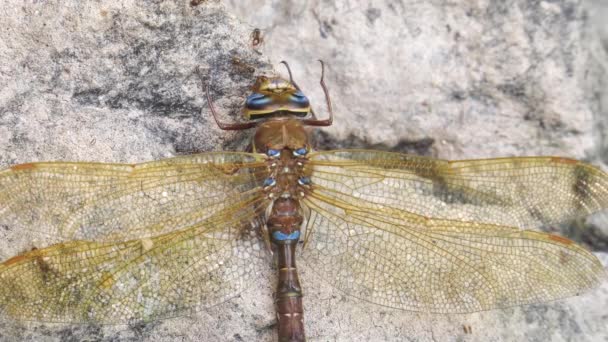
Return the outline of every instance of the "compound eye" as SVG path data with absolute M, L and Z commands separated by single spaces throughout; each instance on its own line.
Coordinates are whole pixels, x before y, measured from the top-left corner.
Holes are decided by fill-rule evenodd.
M 253 93 L 247 97 L 245 105 L 247 109 L 260 110 L 265 109 L 272 101 L 273 100 L 265 95 L 258 93 Z
M 308 150 L 304 147 L 300 148 L 299 148 L 293 151 L 293 155 L 297 157 L 305 156 L 308 152 Z
M 269 157 L 274 158 L 275 158 L 279 157 L 281 153 L 280 150 L 272 149 L 268 149 L 266 153 Z
M 308 107 L 310 104 L 308 98 L 299 90 L 292 94 L 291 95 L 290 99 L 292 103 L 296 104 L 299 106 L 304 107 Z

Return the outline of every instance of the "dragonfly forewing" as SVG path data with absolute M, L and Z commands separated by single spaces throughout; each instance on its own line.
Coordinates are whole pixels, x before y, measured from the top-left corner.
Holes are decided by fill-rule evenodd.
M 80 323 L 84 322 L 125 323 L 132 321 L 145 321 L 181 315 L 221 302 L 238 294 L 268 261 L 256 231 L 260 224 L 260 215 L 268 204 L 255 180 L 260 164 L 255 154 L 210 153 L 136 165 L 77 163 L 42 163 L 18 165 L 0 174 L 1 201 L 0 220 L 13 231 L 23 229 L 61 242 L 42 248 L 35 248 L 0 263 L 0 312 L 3 317 L 46 322 Z
M 237 202 L 260 195 L 248 191 L 257 187 L 256 174 L 264 170 L 265 166 L 256 154 L 226 152 L 191 155 L 140 164 L 115 164 L 59 162 L 20 164 L 0 172 L 0 225 L 5 226 L 17 234 L 27 232 L 52 239 L 69 240 L 122 241 L 154 236 L 189 227 Z
M 539 157 L 505 158 L 479 160 L 449 161 L 395 153 L 365 150 L 319 151 L 311 156 L 310 168 L 316 184 L 370 202 L 389 206 L 426 217 L 474 221 L 529 229 L 562 222 L 608 208 L 608 175 L 600 169 L 585 163 L 570 159 L 555 157 Z

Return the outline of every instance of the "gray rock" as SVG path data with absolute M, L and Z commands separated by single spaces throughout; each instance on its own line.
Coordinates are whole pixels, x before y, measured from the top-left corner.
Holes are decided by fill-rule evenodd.
M 418 153 L 450 159 L 545 154 L 584 159 L 599 164 L 608 162 L 605 50 L 592 19 L 601 12 L 587 9 L 582 1 L 465 2 L 450 4 L 388 2 L 295 2 L 257 1 L 255 6 L 227 0 L 228 9 L 252 26 L 244 25 L 225 12 L 223 5 L 207 0 L 194 7 L 186 2 L 119 1 L 105 4 L 82 2 L 21 2 L 9 0 L 0 5 L 3 28 L 0 32 L 0 167 L 29 161 L 64 160 L 138 162 L 198 151 L 243 149 L 247 134 L 220 131 L 208 114 L 195 70 L 198 65 L 212 83 L 217 107 L 226 113 L 226 119 L 236 120 L 245 92 L 256 74 L 268 74 L 280 59 L 289 61 L 299 84 L 310 94 L 320 116 L 325 115 L 322 92 L 318 86 L 319 68 L 316 59 L 322 59 L 329 65 L 326 75 L 336 114 L 334 126 L 317 134 L 321 147 L 369 147 Z M 309 269 L 302 269 L 301 277 L 305 292 L 305 318 L 309 339 L 322 341 L 435 340 L 501 341 L 506 340 L 599 340 L 607 338 L 608 282 L 593 292 L 560 302 L 464 315 L 427 315 L 393 310 L 361 302 L 334 291 Z M 246 292 L 223 304 L 192 316 L 133 326 L 70 326 L 0 322 L 0 340 L 139 340 L 160 341 L 193 340 L 271 341 L 276 338 L 272 293 L 275 276 L 269 267 Z M 13 234 L 11 242 L 0 236 L 0 260 L 32 247 L 26 238 Z M 253 26 L 263 29 L 264 43 L 252 50 L 250 35 Z M 465 334 L 462 325 L 472 327 L 472 334 Z M 607 266 L 608 256 L 598 253 Z
M 425 2 L 408 3 L 397 1 L 360 3 L 355 1 L 294 3 L 266 1 L 257 3 L 258 10 L 251 16 L 252 9 L 238 1 L 230 1 L 236 14 L 264 32 L 266 39 L 261 49 L 275 63 L 281 60 L 290 60 L 297 81 L 306 91 L 313 94 L 318 109 L 324 109 L 318 82 L 319 69 L 316 59 L 323 59 L 329 66 L 327 77 L 336 113 L 336 124 L 325 132 L 342 145 L 358 144 L 359 139 L 368 144 L 386 144 L 388 148 L 399 149 L 421 141 L 426 147 L 426 153 L 448 158 L 557 154 L 585 159 L 597 159 L 601 132 L 596 124 L 602 116 L 597 98 L 604 71 L 591 53 L 603 54 L 597 34 L 592 31 L 582 1 L 529 1 L 505 2 L 487 1 L 441 5 Z

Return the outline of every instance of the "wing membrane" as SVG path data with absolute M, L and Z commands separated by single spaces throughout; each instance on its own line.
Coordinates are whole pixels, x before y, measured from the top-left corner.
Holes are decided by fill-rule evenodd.
M 307 166 L 312 174 L 313 186 L 303 203 L 310 210 L 302 256 L 305 264 L 347 294 L 382 305 L 413 311 L 448 313 L 471 312 L 548 301 L 575 295 L 598 284 L 605 274 L 597 258 L 568 239 L 522 228 L 534 228 L 608 208 L 608 176 L 600 170 L 586 164 L 563 158 L 513 158 L 451 162 L 392 153 L 358 150 L 316 152 Z
M 553 224 L 608 208 L 608 174 L 592 166 L 575 160 L 555 157 L 533 157 L 454 161 L 447 161 L 395 153 L 364 150 L 339 150 L 313 153 L 309 167 L 313 173 L 316 184 L 343 192 L 372 203 L 384 204 L 427 217 L 473 221 L 524 228 L 537 228 L 542 225 Z
M 106 323 L 125 323 L 133 321 L 147 321 L 186 314 L 200 308 L 216 304 L 236 295 L 247 286 L 249 279 L 260 270 L 264 256 L 264 251 L 257 237 L 244 230 L 244 224 L 256 218 L 256 210 L 250 209 L 257 207 L 262 200 L 258 199 L 238 203 L 195 226 L 155 237 L 119 242 L 102 243 L 77 240 L 58 244 L 14 257 L 0 264 L 0 314 L 14 319 L 50 322 L 81 323 L 87 322 Z
M 255 154 L 239 153 L 207 153 L 138 164 L 64 163 L 37 163 L 17 165 L 0 173 L 0 226 L 8 227 L 15 233 L 31 232 L 36 236 L 55 238 L 55 242 L 70 240 L 94 240 L 100 242 L 121 241 L 155 236 L 192 226 L 240 200 L 247 191 L 256 187 L 256 174 L 264 171 L 264 164 Z
M 261 214 L 268 204 L 256 180 L 265 169 L 265 164 L 257 155 L 244 153 L 207 153 L 135 165 L 87 163 L 38 163 L 17 165 L 0 173 L 0 226 L 10 227 L 9 232 L 42 237 L 49 247 L 31 250 L 0 263 L 0 316 L 47 322 L 82 322 L 125 323 L 131 320 L 150 320 L 184 314 L 198 308 L 218 303 L 237 294 L 259 269 L 264 252 L 255 233 Z
M 385 306 L 413 311 L 444 313 L 464 313 L 548 301 L 575 295 L 598 284 L 603 276 L 603 268 L 597 258 L 568 239 L 544 233 L 485 223 L 430 218 L 402 211 L 401 209 L 379 204 L 371 204 L 364 200 L 318 186 L 303 201 L 310 210 L 305 247 L 301 255 L 305 264 L 325 279 L 330 279 L 333 286 L 352 296 Z

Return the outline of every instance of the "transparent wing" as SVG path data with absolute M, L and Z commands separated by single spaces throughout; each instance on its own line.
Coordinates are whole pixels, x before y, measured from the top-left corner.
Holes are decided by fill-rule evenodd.
M 34 163 L 17 165 L 0 172 L 0 225 L 17 234 L 31 233 L 33 237 L 42 236 L 58 242 L 68 240 L 94 240 L 98 242 L 122 241 L 155 236 L 192 226 L 240 200 L 251 189 L 257 187 L 256 176 L 265 171 L 265 165 L 256 154 L 238 153 L 204 153 L 139 164 L 72 163 L 66 162 Z
M 247 223 L 256 218 L 256 209 L 260 199 L 251 199 L 239 203 L 190 228 L 158 236 L 117 243 L 102 243 L 83 241 L 71 241 L 32 251 L 12 258 L 0 264 L 0 317 L 30 321 L 77 323 L 91 322 L 104 323 L 127 323 L 133 321 L 146 321 L 186 314 L 201 308 L 220 303 L 234 296 L 244 289 L 263 264 L 264 251 L 257 237 L 244 229 Z
M 543 225 L 553 224 L 608 208 L 608 174 L 595 167 L 575 160 L 556 157 L 533 157 L 454 161 L 447 161 L 395 153 L 361 150 L 339 150 L 313 153 L 308 166 L 313 173 L 315 184 L 342 192 L 369 202 L 383 204 L 427 217 L 473 221 L 524 228 L 537 228 Z
M 40 163 L 19 165 L 0 173 L 0 219 L 2 225 L 59 239 L 61 242 L 33 250 L 11 258 L 0 264 L 0 316 L 13 319 L 52 322 L 81 322 L 124 323 L 134 320 L 150 320 L 180 315 L 199 308 L 219 303 L 235 295 L 247 285 L 248 279 L 259 270 L 264 253 L 254 229 L 268 203 L 255 179 L 264 167 L 254 154 L 210 153 L 135 165 L 76 163 Z
M 553 300 L 575 295 L 598 284 L 604 276 L 604 270 L 595 256 L 565 238 L 492 222 L 508 222 L 522 226 L 557 221 L 566 217 L 555 210 L 562 208 L 572 216 L 606 207 L 606 174 L 592 167 L 567 160 L 536 158 L 450 162 L 372 151 L 334 151 L 313 155 L 308 166 L 312 173 L 313 186 L 303 202 L 310 212 L 302 257 L 305 264 L 347 294 L 382 305 L 413 311 L 448 313 L 471 312 Z M 548 189 L 538 185 L 541 180 L 546 187 L 572 194 L 562 199 L 554 193 L 557 204 L 548 202 Z M 482 216 L 499 212 L 486 206 L 499 206 L 506 213 L 498 218 Z M 541 214 L 528 215 L 531 206 Z M 581 189 L 573 191 L 574 184 Z M 519 198 L 525 194 L 532 198 Z

